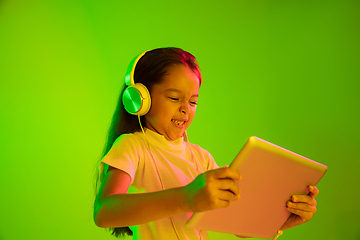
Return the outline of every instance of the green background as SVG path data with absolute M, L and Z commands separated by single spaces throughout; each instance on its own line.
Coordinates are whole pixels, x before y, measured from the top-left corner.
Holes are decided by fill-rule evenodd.
M 1 149 L 0 200 L 1 208 L 0 240 L 38 239 L 116 239 L 103 229 L 97 228 L 92 219 L 94 169 L 105 142 L 105 137 L 116 103 L 127 65 L 134 56 L 148 49 L 171 46 L 180 47 L 194 54 L 199 61 L 204 81 L 201 88 L 197 115 L 188 132 L 191 141 L 210 151 L 219 165 L 229 164 L 247 138 L 254 135 L 327 165 L 330 169 L 319 184 L 318 212 L 310 222 L 285 232 L 279 239 L 301 240 L 306 239 L 360 239 L 359 168 L 360 108 L 360 1 L 198 1 L 190 0 L 168 1 L 79 1 L 18 1 L 2 0 L 0 4 L 0 59 Z M 228 234 L 210 233 L 211 239 L 238 239 Z

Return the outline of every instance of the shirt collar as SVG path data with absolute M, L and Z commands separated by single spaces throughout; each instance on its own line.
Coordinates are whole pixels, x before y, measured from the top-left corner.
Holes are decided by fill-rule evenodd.
M 182 137 L 178 139 L 174 140 L 169 140 L 167 139 L 162 135 L 147 128 L 144 128 L 145 133 L 147 141 L 150 143 L 148 144 L 154 145 L 160 148 L 168 150 L 177 151 L 183 151 L 185 147 L 184 142 Z M 140 137 L 144 137 L 142 132 L 138 132 L 141 134 Z

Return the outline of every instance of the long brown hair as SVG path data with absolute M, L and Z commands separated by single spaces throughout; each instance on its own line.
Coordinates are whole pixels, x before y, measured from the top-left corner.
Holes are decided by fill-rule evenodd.
M 164 77 L 172 66 L 177 65 L 184 65 L 192 70 L 198 77 L 201 85 L 202 80 L 198 64 L 194 56 L 188 52 L 179 48 L 169 47 L 167 48 L 160 48 L 149 51 L 139 60 L 135 68 L 134 77 L 135 83 L 141 83 L 147 87 L 150 93 L 152 92 L 152 88 L 154 85 L 162 82 Z M 101 159 L 108 153 L 116 139 L 121 135 L 127 133 L 132 133 L 141 131 L 137 116 L 129 114 L 124 108 L 122 101 L 122 95 L 127 86 L 124 84 L 121 91 L 108 133 L 107 141 L 104 147 Z M 110 230 L 116 237 L 133 234 L 129 227 L 122 227 L 118 228 L 110 228 Z M 97 196 L 98 189 L 100 182 L 98 169 L 99 161 L 96 166 L 96 172 L 95 193 Z M 143 126 L 144 124 L 144 118 L 143 115 L 140 119 Z

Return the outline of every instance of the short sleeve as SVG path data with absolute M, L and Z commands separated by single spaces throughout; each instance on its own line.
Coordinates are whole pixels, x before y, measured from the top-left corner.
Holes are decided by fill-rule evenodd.
M 121 170 L 129 174 L 131 178 L 131 183 L 133 182 L 138 164 L 142 154 L 141 146 L 135 136 L 131 134 L 124 134 L 116 139 L 112 147 L 107 154 L 102 160 L 99 166 L 100 179 L 102 180 L 103 176 L 107 171 L 109 165 L 113 167 Z

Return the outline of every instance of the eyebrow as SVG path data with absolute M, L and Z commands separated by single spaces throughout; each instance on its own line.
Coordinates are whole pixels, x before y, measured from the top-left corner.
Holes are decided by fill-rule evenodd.
M 174 92 L 182 94 L 183 93 L 179 90 L 174 88 L 168 88 L 170 89 L 166 89 L 165 92 Z M 199 95 L 198 94 L 194 94 L 194 95 L 191 96 L 193 97 L 198 97 Z

